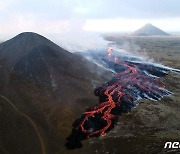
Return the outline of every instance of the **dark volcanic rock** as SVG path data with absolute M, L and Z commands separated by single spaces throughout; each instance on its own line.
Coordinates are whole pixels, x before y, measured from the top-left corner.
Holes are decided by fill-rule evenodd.
M 108 72 L 101 69 L 96 65 L 89 62 L 83 58 L 68 52 L 44 37 L 35 33 L 25 32 L 27 33 L 22 33 L 11 39 L 1 44 L 0 45 L 0 71 L 0 94 L 6 97 L 22 112 L 28 116 L 34 121 L 38 128 L 44 141 L 43 141 L 46 146 L 47 153 L 54 153 L 60 150 L 64 145 L 66 136 L 68 135 L 71 130 L 72 123 L 87 107 L 96 104 L 97 100 L 93 93 L 94 87 L 111 77 L 111 73 Z M 39 141 L 35 138 L 29 138 L 27 134 L 30 132 L 34 133 L 33 127 L 28 127 L 29 124 L 27 119 L 16 113 L 9 112 L 10 105 L 0 97 L 0 112 L 1 116 L 0 123 L 1 126 L 0 131 L 0 142 L 4 146 L 0 146 L 0 152 L 6 150 L 10 153 L 16 153 L 17 150 L 18 154 L 25 152 L 19 148 L 22 141 L 23 143 L 28 144 L 28 148 L 33 150 L 28 153 L 39 153 L 40 146 L 38 145 L 34 148 L 34 143 Z M 6 118 L 8 111 L 9 113 L 9 117 L 15 117 L 15 120 L 20 121 L 24 121 L 25 126 L 21 126 L 21 124 L 16 125 L 16 121 Z M 11 135 L 6 134 L 5 131 L 9 125 L 13 131 Z M 23 137 L 17 138 L 22 134 L 15 134 L 19 130 L 24 132 Z M 8 148 L 8 142 L 11 141 L 12 148 Z M 3 107 L 3 105 L 7 105 L 7 107 Z M 2 105 L 3 113 L 1 110 Z

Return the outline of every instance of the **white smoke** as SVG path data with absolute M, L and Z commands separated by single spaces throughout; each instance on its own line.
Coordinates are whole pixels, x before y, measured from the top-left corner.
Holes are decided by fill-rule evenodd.
M 128 42 L 123 42 L 122 44 L 118 44 L 111 42 L 110 45 L 114 51 L 117 51 L 114 53 L 112 53 L 116 55 L 113 55 L 121 58 L 123 58 L 121 59 L 126 58 L 123 60 L 128 60 L 128 59 L 132 61 L 132 59 L 137 59 L 134 61 L 140 61 L 145 63 L 149 62 L 147 63 L 153 63 L 154 61 L 154 59 L 150 58 L 147 53 L 145 49 L 141 49 L 141 47 L 135 44 L 131 43 L 131 44 Z
M 89 50 L 94 49 L 92 50 L 107 49 L 108 45 L 109 42 L 105 40 L 97 33 L 88 32 L 84 31 L 70 31 L 72 32 L 68 32 L 57 34 L 52 35 L 54 36 L 50 36 L 50 40 L 51 39 L 57 44 L 63 48 L 71 52 L 80 52 Z
M 64 48 L 69 51 L 73 52 L 77 51 L 75 52 L 85 51 L 93 49 L 93 50 L 100 49 L 104 49 L 108 47 L 108 45 L 109 41 L 107 41 L 102 37 L 101 37 L 99 33 L 93 32 L 91 32 L 84 30 L 84 26 L 86 22 L 86 20 L 77 20 L 73 19 L 68 21 L 68 25 L 66 22 L 66 30 L 60 32 L 55 34 L 49 35 L 47 35 L 50 39 L 60 46 Z
M 72 19 L 53 19 L 49 21 L 49 20 L 42 19 L 38 16 L 31 13 L 21 15 L 23 14 L 14 13 L 13 16 L 8 18 L 5 22 L 0 25 L 0 31 L 1 33 L 0 40 L 4 41 L 11 38 L 20 33 L 25 32 L 34 32 L 44 36 L 51 40 L 55 43 L 69 51 L 73 52 L 76 51 L 83 51 L 91 49 L 97 49 L 106 48 L 108 44 L 108 41 L 105 41 L 98 33 L 85 31 L 84 28 L 85 23 L 86 25 L 86 19 L 70 18 Z M 7 25 L 13 25 L 13 28 L 10 26 Z
M 61 35 L 62 40 L 61 38 L 62 44 L 61 42 L 62 47 L 63 47 L 70 51 L 85 51 L 93 49 L 94 50 L 102 49 L 107 48 L 108 44 L 107 40 L 106 42 L 102 37 L 101 38 L 98 34 L 85 32 L 80 31 L 82 32 L 68 34 L 64 35 Z

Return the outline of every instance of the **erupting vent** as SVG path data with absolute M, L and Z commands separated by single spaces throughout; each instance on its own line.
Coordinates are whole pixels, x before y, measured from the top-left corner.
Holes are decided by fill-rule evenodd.
M 66 147 L 70 149 L 79 148 L 82 146 L 81 141 L 89 138 L 95 136 L 104 136 L 109 130 L 113 128 L 118 118 L 121 113 L 126 113 L 131 111 L 131 109 L 138 105 L 137 100 L 142 99 L 156 100 L 160 100 L 164 96 L 170 95 L 172 93 L 165 89 L 164 84 L 157 80 L 157 77 L 162 77 L 166 75 L 171 71 L 176 71 L 169 68 L 157 66 L 150 64 L 141 63 L 130 61 L 123 60 L 119 60 L 119 57 L 114 56 L 112 50 L 114 49 L 108 48 L 106 56 L 102 56 L 101 59 L 106 65 L 109 68 L 116 72 L 115 76 L 109 82 L 105 83 L 100 87 L 95 90 L 95 95 L 99 97 L 99 104 L 89 109 L 83 113 L 82 117 L 74 122 L 73 127 L 72 134 L 67 139 Z

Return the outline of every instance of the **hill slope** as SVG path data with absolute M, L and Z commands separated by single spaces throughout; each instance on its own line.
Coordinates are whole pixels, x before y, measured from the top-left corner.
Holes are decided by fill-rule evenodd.
M 169 34 L 156 27 L 151 24 L 147 24 L 145 25 L 139 29 L 135 31 L 132 35 L 139 36 L 149 36 L 158 35 L 162 36 L 169 35 Z
M 53 153 L 57 152 L 64 144 L 65 137 L 70 133 L 72 123 L 87 107 L 97 103 L 97 98 L 93 95 L 94 87 L 103 81 L 108 80 L 111 75 L 110 73 L 84 59 L 65 50 L 44 37 L 35 33 L 25 32 L 27 33 L 22 33 L 15 37 L 1 44 L 0 45 L 0 94 L 6 97 L 22 114 L 18 114 L 7 101 L 0 98 L 0 116 L 2 117 L 0 121 L 1 128 L 0 129 L 0 142 L 2 145 L 0 151 L 7 151 L 10 153 L 27 153 L 26 149 L 29 149 L 28 153 L 39 153 L 41 145 L 38 139 L 37 134 L 33 128 L 32 123 L 28 118 L 32 120 L 40 132 L 42 138 L 47 150 Z

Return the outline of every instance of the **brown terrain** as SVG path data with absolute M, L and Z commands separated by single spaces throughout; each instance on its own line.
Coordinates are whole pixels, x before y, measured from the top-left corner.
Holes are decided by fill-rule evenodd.
M 66 137 L 70 134 L 72 123 L 86 108 L 92 104 L 97 102 L 97 98 L 93 95 L 94 87 L 111 78 L 111 73 L 101 69 L 96 65 L 91 63 L 85 59 L 69 52 L 63 49 L 44 37 L 34 33 L 22 33 L 12 39 L 0 44 L 0 118 L 0 153 L 15 153 L 19 154 L 30 153 L 34 154 L 47 153 L 59 153 L 64 146 Z
M 97 138 L 96 137 L 83 141 L 84 146 L 80 149 L 71 150 L 67 150 L 65 146 L 66 138 L 71 132 L 73 122 L 88 108 L 98 103 L 98 98 L 95 97 L 93 92 L 95 87 L 98 87 L 101 83 L 110 79 L 112 74 L 84 59 L 61 48 L 45 38 L 35 33 L 22 33 L 14 38 L 1 44 L 0 45 L 0 118 L 0 153 L 5 153 L 22 154 L 26 153 L 31 154 L 85 154 L 96 154 L 143 153 L 174 153 L 174 151 L 167 151 L 163 149 L 165 141 L 179 141 L 180 137 L 180 111 L 180 79 L 180 75 L 174 73 L 170 74 L 161 80 L 166 84 L 168 90 L 172 91 L 173 95 L 157 102 L 144 100 L 140 105 L 131 112 L 121 116 L 116 127 L 105 136 Z M 132 52 L 142 55 L 148 56 L 157 62 L 175 68 L 180 69 L 180 38 L 171 36 L 165 37 L 139 37 L 112 35 L 107 35 L 106 39 L 114 42 L 120 47 Z

